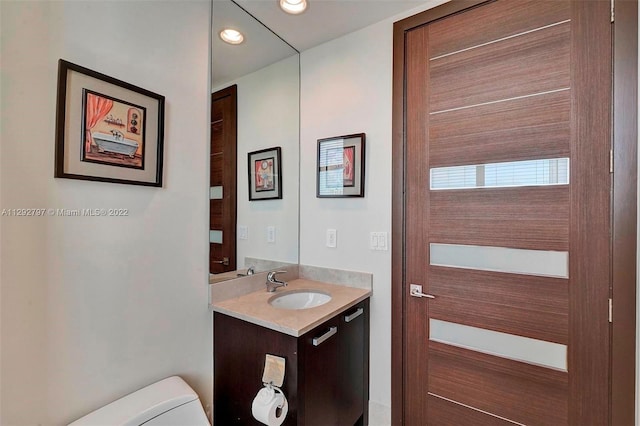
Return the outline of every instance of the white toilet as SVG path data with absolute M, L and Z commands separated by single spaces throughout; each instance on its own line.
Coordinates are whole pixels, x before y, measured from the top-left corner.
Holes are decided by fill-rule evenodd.
M 181 377 L 173 376 L 150 385 L 115 401 L 73 422 L 68 426 L 138 426 L 143 424 L 147 426 L 210 426 L 208 420 L 197 395 Z

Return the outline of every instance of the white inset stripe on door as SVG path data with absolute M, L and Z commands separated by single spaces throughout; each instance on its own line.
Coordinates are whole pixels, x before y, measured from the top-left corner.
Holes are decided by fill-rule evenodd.
M 563 278 L 569 278 L 569 253 L 565 251 L 552 251 L 519 249 L 500 247 L 465 245 L 430 243 L 430 265 L 499 272 Z
M 552 368 L 567 372 L 567 346 L 560 344 L 479 328 L 430 318 L 429 325 L 430 340 L 509 359 Z

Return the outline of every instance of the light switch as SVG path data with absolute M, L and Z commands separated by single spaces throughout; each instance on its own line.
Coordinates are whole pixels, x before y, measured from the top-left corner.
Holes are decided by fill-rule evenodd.
M 337 233 L 336 229 L 327 229 L 326 234 L 326 246 L 332 248 L 338 247 L 337 246 Z
M 370 240 L 369 245 L 371 250 L 375 250 L 386 251 L 388 250 L 388 232 L 370 232 Z
M 239 225 L 237 231 L 238 235 L 238 239 L 243 240 L 247 240 L 248 238 L 248 228 L 247 226 Z
M 369 245 L 371 250 L 377 250 L 378 246 L 378 236 L 376 232 L 371 232 L 370 235 L 370 243 Z
M 275 226 L 267 226 L 267 243 L 275 243 L 276 235 L 275 236 L 276 231 L 275 230 Z
M 378 235 L 378 250 L 384 250 L 384 251 L 388 250 L 387 236 L 387 232 L 379 232 Z

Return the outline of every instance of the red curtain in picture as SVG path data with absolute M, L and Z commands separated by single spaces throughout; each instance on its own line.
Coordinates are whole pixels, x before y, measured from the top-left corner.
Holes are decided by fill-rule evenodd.
M 93 143 L 90 131 L 97 123 L 101 119 L 110 111 L 113 105 L 113 101 L 87 92 L 86 109 L 85 114 L 86 120 L 85 152 L 90 152 L 91 144 Z
M 347 183 L 353 183 L 354 177 L 354 156 L 355 148 L 353 145 L 348 147 L 344 147 L 343 150 L 344 157 L 343 160 L 343 180 Z

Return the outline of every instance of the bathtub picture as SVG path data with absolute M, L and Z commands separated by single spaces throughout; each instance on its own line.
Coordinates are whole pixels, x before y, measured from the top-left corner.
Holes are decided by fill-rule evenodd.
M 265 158 L 260 160 L 255 161 L 255 188 L 256 192 L 271 191 L 275 189 L 273 168 L 274 162 L 274 158 Z
M 83 137 L 81 161 L 105 164 L 120 167 L 144 169 L 145 113 L 145 108 L 86 89 L 83 89 Z
M 249 201 L 282 199 L 282 178 L 281 155 L 281 147 L 274 147 L 248 153 L 248 172 L 249 194 Z

